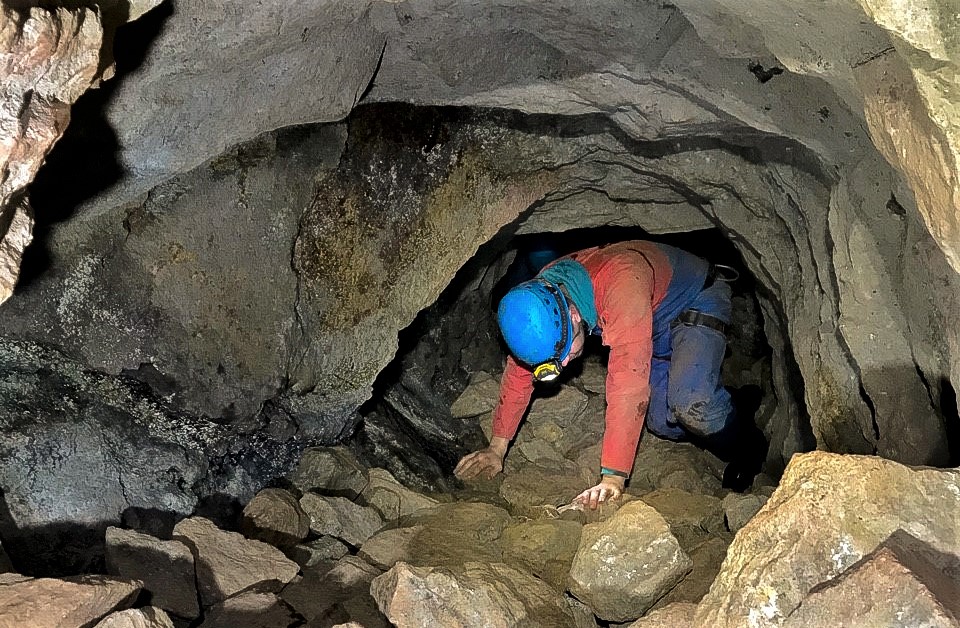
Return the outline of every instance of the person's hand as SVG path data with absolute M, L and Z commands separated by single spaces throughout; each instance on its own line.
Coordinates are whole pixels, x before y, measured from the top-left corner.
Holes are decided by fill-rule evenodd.
M 455 476 L 462 480 L 470 480 L 482 475 L 485 479 L 491 479 L 503 470 L 503 462 L 509 441 L 495 436 L 487 448 L 469 454 L 461 459 L 454 470 Z
M 592 510 L 596 509 L 600 503 L 610 500 L 618 499 L 622 495 L 625 482 L 625 478 L 619 476 L 609 475 L 604 475 L 599 484 L 584 491 L 573 500 L 582 504 Z

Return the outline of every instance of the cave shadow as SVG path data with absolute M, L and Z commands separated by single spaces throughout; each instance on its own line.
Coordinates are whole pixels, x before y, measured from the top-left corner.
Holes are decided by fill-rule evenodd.
M 122 24 L 113 32 L 105 28 L 104 57 L 110 57 L 108 47 L 112 38 L 116 74 L 96 89 L 89 89 L 72 105 L 70 123 L 47 157 L 28 189 L 35 220 L 32 244 L 25 250 L 17 290 L 27 289 L 52 267 L 53 257 L 50 240 L 56 225 L 69 219 L 81 204 L 114 186 L 126 173 L 119 160 L 120 146 L 117 135 L 107 118 L 106 112 L 119 86 L 126 77 L 142 65 L 163 28 L 166 21 L 174 12 L 172 0 L 167 0 L 132 22 Z

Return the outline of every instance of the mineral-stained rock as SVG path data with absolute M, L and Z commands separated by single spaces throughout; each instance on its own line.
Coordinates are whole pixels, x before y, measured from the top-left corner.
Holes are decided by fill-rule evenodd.
M 960 511 L 960 470 L 912 469 L 882 458 L 815 452 L 795 455 L 786 469 L 778 489 L 763 508 L 734 538 L 717 579 L 697 609 L 697 625 L 724 627 L 744 626 L 751 616 L 775 626 L 792 613 L 814 586 L 835 577 L 873 550 L 897 529 L 902 529 L 941 552 L 960 555 L 960 533 L 956 513 Z
M 345 556 L 331 568 L 323 567 L 306 568 L 302 580 L 287 585 L 279 595 L 307 620 L 311 621 L 329 612 L 334 606 L 357 596 L 369 595 L 370 584 L 374 578 L 383 572 L 355 556 Z
M 244 508 L 241 531 L 245 536 L 271 544 L 278 547 L 289 547 L 305 539 L 309 533 L 310 518 L 300 505 L 296 497 L 288 491 L 282 489 L 268 488 L 258 493 Z
M 402 520 L 404 526 L 423 526 L 423 532 L 412 537 L 410 544 L 411 559 L 422 565 L 458 565 L 472 561 L 492 562 L 502 560 L 501 536 L 504 529 L 511 521 L 510 513 L 494 505 L 477 502 L 455 502 L 420 511 Z
M 694 616 L 697 606 L 696 604 L 687 602 L 677 602 L 651 612 L 642 618 L 630 624 L 628 628 L 695 628 L 699 625 L 694 624 Z
M 735 533 L 739 530 L 753 517 L 768 500 L 767 496 L 752 494 L 743 494 L 731 493 L 724 497 L 722 502 L 724 515 L 729 530 Z
M 506 528 L 501 538 L 504 551 L 504 561 L 521 567 L 562 590 L 573 558 L 578 548 L 582 526 L 578 522 L 562 520 L 534 520 L 520 523 Z
M 560 593 L 534 577 L 499 563 L 477 563 L 469 562 L 460 567 L 437 568 L 433 567 L 415 567 L 401 562 L 372 582 L 371 591 L 381 610 L 393 624 L 400 628 L 419 628 L 423 626 L 442 626 L 452 628 L 499 626 L 560 627 L 576 625 L 570 608 Z
M 317 534 L 334 536 L 353 546 L 360 546 L 383 526 L 383 522 L 378 512 L 372 508 L 359 505 L 343 497 L 327 497 L 307 492 L 299 502 L 310 519 L 310 530 Z
M 299 566 L 284 556 L 280 550 L 261 542 L 247 539 L 237 533 L 220 530 L 210 521 L 201 517 L 193 517 L 179 522 L 174 529 L 174 539 L 184 542 L 193 551 L 196 567 L 196 578 L 203 606 L 208 606 L 225 599 L 246 588 L 256 584 L 275 580 L 286 585 L 299 573 Z
M 652 508 L 639 500 L 624 505 L 616 514 L 607 521 L 584 526 L 579 547 L 570 571 L 569 589 L 577 598 L 591 606 L 600 618 L 610 621 L 622 622 L 638 618 L 687 574 L 692 569 L 692 560 L 682 551 L 667 522 Z
M 384 530 L 378 533 L 365 542 L 358 553 L 359 556 L 368 562 L 384 570 L 390 569 L 393 565 L 400 561 L 411 562 L 417 558 L 411 547 L 420 541 L 421 536 L 426 534 L 429 539 L 429 532 L 425 532 L 425 527 L 420 525 L 409 527 Z
M 129 609 L 112 613 L 93 627 L 95 628 L 174 628 L 174 624 L 166 613 L 158 608 L 148 607 L 139 609 Z
M 92 625 L 114 610 L 126 608 L 133 602 L 140 590 L 140 582 L 97 576 L 83 576 L 66 579 L 36 578 L 19 577 L 11 573 L 11 577 L 0 579 L 0 628 L 49 627 L 67 627 Z
M 338 560 L 350 552 L 350 548 L 337 538 L 325 535 L 313 541 L 295 546 L 287 551 L 287 555 L 302 567 L 311 567 L 323 561 L 334 561 Z
M 191 619 L 200 615 L 196 584 L 194 555 L 185 544 L 175 540 L 165 541 L 130 530 L 111 527 L 106 530 L 106 561 L 110 573 L 124 578 L 142 581 L 145 590 L 151 594 L 151 604 L 184 618 Z
M 259 591 L 255 589 L 240 592 L 218 603 L 206 611 L 205 619 L 198 628 L 280 628 L 302 625 L 302 621 L 290 607 L 275 592 Z
M 671 532 L 686 551 L 702 542 L 710 534 L 723 534 L 725 530 L 721 500 L 710 495 L 696 494 L 674 488 L 663 488 L 643 495 L 640 499 L 655 509 L 670 524 Z
M 305 450 L 297 467 L 290 475 L 290 481 L 305 494 L 310 491 L 354 499 L 368 486 L 367 472 L 350 450 L 344 447 L 318 447 Z
M 893 628 L 911 628 L 921 626 L 957 628 L 960 624 L 960 557 L 941 554 L 899 530 L 880 546 L 838 577 L 814 588 L 795 611 L 782 624 L 784 628 L 805 628 L 809 626 L 883 626 Z
M 437 500 L 412 490 L 399 483 L 386 469 L 374 468 L 368 471 L 368 483 L 361 493 L 361 499 L 377 510 L 385 521 L 395 521 L 421 509 L 437 505 Z

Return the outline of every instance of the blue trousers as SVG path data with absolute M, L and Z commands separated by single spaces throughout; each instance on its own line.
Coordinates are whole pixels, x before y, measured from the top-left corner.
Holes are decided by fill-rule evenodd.
M 726 337 L 718 331 L 708 327 L 677 324 L 668 329 L 654 330 L 659 337 L 652 364 L 650 380 L 651 395 L 646 424 L 649 430 L 659 437 L 679 441 L 688 440 L 690 436 L 706 437 L 719 431 L 733 419 L 733 408 L 729 392 L 720 384 L 720 371 L 726 348 Z M 700 292 L 688 307 L 716 317 L 729 324 L 731 312 L 730 286 L 722 281 L 716 281 L 712 286 Z

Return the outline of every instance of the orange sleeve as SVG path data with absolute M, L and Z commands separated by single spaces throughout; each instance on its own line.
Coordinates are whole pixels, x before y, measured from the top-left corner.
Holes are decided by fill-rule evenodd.
M 600 467 L 626 476 L 630 474 L 644 423 L 650 395 L 650 373 L 652 354 L 652 333 L 653 293 L 652 278 L 649 273 L 637 271 L 635 266 L 626 264 L 608 276 L 600 309 L 604 312 L 603 341 L 610 349 L 606 387 L 606 414 Z
M 512 356 L 508 356 L 501 381 L 498 401 L 494 411 L 492 432 L 494 436 L 512 440 L 516 433 L 520 422 L 528 407 L 534 388 L 532 373 L 514 360 Z

